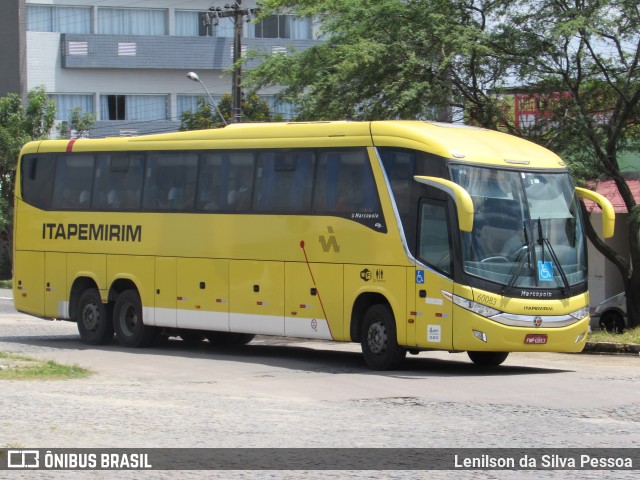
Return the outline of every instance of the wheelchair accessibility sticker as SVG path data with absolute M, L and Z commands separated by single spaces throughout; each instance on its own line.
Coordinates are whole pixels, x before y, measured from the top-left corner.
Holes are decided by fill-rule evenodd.
M 416 273 L 416 284 L 424 284 L 424 271 L 422 270 L 417 270 Z
M 538 275 L 540 281 L 554 281 L 553 268 L 552 262 L 547 261 L 543 262 L 544 261 L 538 261 Z

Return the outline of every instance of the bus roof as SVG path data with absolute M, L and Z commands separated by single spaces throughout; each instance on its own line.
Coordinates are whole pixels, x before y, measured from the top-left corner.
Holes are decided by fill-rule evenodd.
M 257 123 L 232 124 L 223 128 L 149 135 L 134 137 L 115 137 L 96 139 L 58 140 L 31 142 L 23 147 L 23 153 L 117 151 L 168 149 L 208 149 L 257 148 L 302 148 L 307 147 L 390 146 L 415 149 L 466 162 L 507 166 L 519 165 L 537 168 L 560 168 L 565 166 L 559 157 L 543 147 L 523 139 L 496 131 L 460 125 L 419 121 L 400 121 L 390 120 L 367 122 L 333 121 L 329 122 Z

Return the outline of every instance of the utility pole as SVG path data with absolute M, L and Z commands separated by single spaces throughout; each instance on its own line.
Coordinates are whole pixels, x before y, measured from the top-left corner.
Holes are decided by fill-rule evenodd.
M 251 21 L 252 16 L 257 12 L 258 9 L 242 8 L 242 0 L 235 0 L 234 4 L 227 4 L 223 7 L 210 7 L 208 13 L 209 21 L 218 26 L 218 19 L 223 18 L 233 18 L 234 25 L 233 48 L 233 61 L 234 67 L 232 73 L 232 105 L 231 112 L 232 114 L 231 123 L 239 123 L 242 119 L 242 88 L 241 84 L 242 76 L 241 67 L 238 63 L 241 58 L 242 48 L 243 23 Z

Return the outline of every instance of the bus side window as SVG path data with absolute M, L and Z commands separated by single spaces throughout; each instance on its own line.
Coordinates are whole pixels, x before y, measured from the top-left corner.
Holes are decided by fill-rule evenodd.
M 226 180 L 223 176 L 223 183 L 225 180 L 228 189 L 227 198 L 227 210 L 238 212 L 247 212 L 250 210 L 253 192 L 253 182 L 255 162 L 254 154 L 249 152 L 235 152 L 229 155 L 229 163 Z
M 314 213 L 339 213 L 346 214 L 379 211 L 379 204 L 375 184 L 366 151 L 362 150 L 351 150 L 347 151 L 322 152 L 319 159 L 313 208 Z
M 259 156 L 256 178 L 256 194 L 254 198 L 254 210 L 266 212 L 308 212 L 310 208 L 314 167 L 314 157 L 313 152 L 264 152 Z
M 228 192 L 226 186 L 221 181 L 224 169 L 228 171 L 229 160 L 227 155 L 213 154 L 205 153 L 201 158 L 197 190 L 198 190 L 197 209 L 207 211 L 219 211 L 225 208 L 227 204 L 227 198 Z
M 144 164 L 144 156 L 139 154 L 107 154 L 98 156 L 96 169 L 93 202 L 93 207 L 98 209 L 117 210 L 138 210 L 140 206 Z
M 24 201 L 33 206 L 44 210 L 49 209 L 51 205 L 53 186 L 52 178 L 54 178 L 55 164 L 55 158 L 50 155 L 44 154 L 39 156 L 31 155 L 26 155 L 22 158 L 21 171 L 21 194 Z
M 94 167 L 94 156 L 85 154 L 71 154 L 67 155 L 62 155 L 57 158 L 54 185 L 53 204 L 53 208 L 72 210 L 88 209 L 88 203 L 81 204 L 81 199 L 87 195 L 82 192 L 90 193 L 93 187 Z
M 427 264 L 449 275 L 452 273 L 452 246 L 447 213 L 446 201 L 432 200 L 423 200 L 420 205 L 418 249 L 418 258 Z
M 196 181 L 197 177 L 198 154 L 189 152 L 173 152 L 169 153 L 152 153 L 147 162 L 145 183 L 143 197 L 143 208 L 150 210 L 161 210 L 189 211 L 194 209 Z

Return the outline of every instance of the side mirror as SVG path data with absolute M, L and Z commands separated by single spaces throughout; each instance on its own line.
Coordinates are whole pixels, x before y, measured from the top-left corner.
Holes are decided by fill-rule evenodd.
M 462 187 L 451 181 L 435 177 L 421 176 L 414 176 L 414 180 L 420 183 L 434 187 L 444 192 L 453 198 L 456 206 L 458 216 L 459 230 L 466 232 L 472 232 L 474 217 L 474 207 L 473 202 L 468 192 Z
M 593 191 L 578 187 L 574 188 L 578 196 L 582 198 L 590 200 L 596 203 L 602 209 L 602 230 L 604 238 L 610 238 L 614 236 L 615 218 L 615 213 L 612 205 L 607 198 Z

